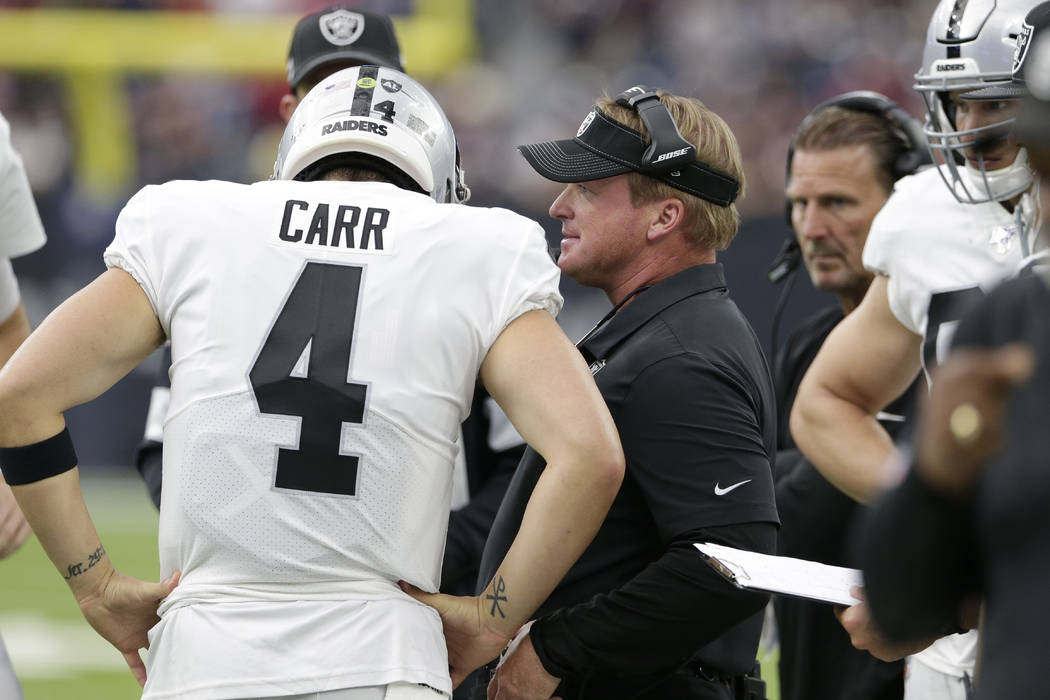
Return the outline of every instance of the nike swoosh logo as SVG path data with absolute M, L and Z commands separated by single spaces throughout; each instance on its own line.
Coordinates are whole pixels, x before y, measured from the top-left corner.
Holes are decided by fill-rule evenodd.
M 752 479 L 748 479 L 726 487 L 721 489 L 717 481 L 714 489 L 714 493 L 718 496 L 722 496 L 745 484 L 749 483 Z

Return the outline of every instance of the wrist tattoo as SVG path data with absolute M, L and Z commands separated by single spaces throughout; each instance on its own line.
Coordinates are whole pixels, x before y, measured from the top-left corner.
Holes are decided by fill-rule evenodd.
M 63 574 L 64 580 L 68 580 L 74 577 L 85 573 L 99 563 L 105 554 L 104 546 L 100 545 L 95 551 L 89 554 L 87 562 L 79 562 L 67 565 L 67 573 Z
M 493 581 L 493 592 L 485 596 L 486 599 L 492 601 L 492 606 L 490 612 L 490 617 L 495 617 L 498 612 L 501 619 L 506 617 L 499 603 L 508 601 L 508 597 L 504 594 L 506 590 L 506 585 L 502 576 L 498 576 L 498 582 Z

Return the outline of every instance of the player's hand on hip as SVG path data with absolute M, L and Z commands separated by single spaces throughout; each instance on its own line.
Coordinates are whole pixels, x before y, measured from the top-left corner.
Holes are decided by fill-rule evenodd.
M 105 581 L 90 594 L 78 600 L 82 613 L 94 629 L 121 652 L 140 686 L 145 686 L 146 671 L 138 650 L 148 647 L 147 632 L 160 620 L 157 611 L 160 603 L 178 584 L 180 574 L 177 572 L 167 579 L 157 583 L 141 581 L 112 570 Z
M 1006 404 L 1014 389 L 1029 378 L 1034 368 L 1034 356 L 1030 348 L 1021 344 L 1011 344 L 995 350 L 966 349 L 955 352 L 934 372 L 931 390 L 920 417 L 918 435 L 915 443 L 917 468 L 925 480 L 944 495 L 961 498 L 970 491 L 984 463 L 1000 449 L 1003 437 Z
M 0 477 L 0 559 L 7 557 L 19 549 L 25 542 L 31 533 L 31 529 L 15 499 L 9 485 Z
M 550 698 L 560 683 L 560 679 L 549 674 L 540 661 L 532 645 L 529 632 L 533 622 L 531 621 L 524 625 L 506 650 L 487 689 L 487 700 L 545 700 Z
M 478 597 L 462 596 L 453 596 L 437 593 L 427 593 L 401 580 L 398 584 L 406 593 L 421 602 L 434 608 L 441 616 L 448 653 L 450 670 L 453 686 L 457 687 L 471 672 L 497 657 L 507 644 L 508 637 L 483 625 L 479 607 L 481 602 Z

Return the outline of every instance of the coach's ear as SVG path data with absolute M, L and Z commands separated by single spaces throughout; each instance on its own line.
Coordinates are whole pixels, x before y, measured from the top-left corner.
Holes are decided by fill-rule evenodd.
M 298 103 L 296 96 L 290 93 L 286 93 L 281 98 L 278 111 L 282 120 L 286 125 L 289 121 Z

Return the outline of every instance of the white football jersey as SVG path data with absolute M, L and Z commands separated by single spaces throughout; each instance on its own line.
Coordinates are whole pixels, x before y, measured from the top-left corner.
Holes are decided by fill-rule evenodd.
M 951 195 L 936 169 L 931 168 L 898 181 L 892 195 L 874 219 L 862 254 L 865 268 L 888 276 L 888 299 L 891 310 L 902 325 L 923 338 L 922 362 L 927 375 L 950 347 L 951 339 L 962 312 L 977 298 L 1015 274 L 1039 243 L 1034 218 L 1034 205 L 1029 194 L 1023 195 L 1013 214 L 998 203 L 962 204 Z
M 505 210 L 443 204 L 385 183 L 267 181 L 250 185 L 182 181 L 144 188 L 122 210 L 105 262 L 128 272 L 141 284 L 172 344 L 171 395 L 164 431 L 163 499 L 160 520 L 161 576 L 182 570 L 182 582 L 161 606 L 162 621 L 152 632 L 147 698 L 249 697 L 279 681 L 283 692 L 301 693 L 403 680 L 451 691 L 439 617 L 401 592 L 397 580 L 436 591 L 447 525 L 456 440 L 487 350 L 511 320 L 532 309 L 560 310 L 559 277 L 538 224 Z M 180 655 L 187 646 L 201 650 L 196 667 Z M 217 639 L 213 630 L 243 630 Z M 222 664 L 207 664 L 210 654 L 221 655 Z
M 12 146 L 10 138 L 10 125 L 0 113 L 0 321 L 7 319 L 16 308 L 20 298 L 17 284 L 10 264 L 7 259 L 20 256 L 34 251 L 45 245 L 46 237 L 30 188 L 22 160 Z
M 1029 194 L 1024 194 L 1013 214 L 998 203 L 963 204 L 954 199 L 935 168 L 898 180 L 892 195 L 874 219 L 862 254 L 866 269 L 886 275 L 889 307 L 903 326 L 923 337 L 922 364 L 927 376 L 948 353 L 958 320 L 975 300 L 1017 272 L 1038 242 L 1033 203 Z M 939 672 L 961 677 L 963 673 L 973 674 L 977 648 L 976 631 L 944 637 L 916 656 L 921 662 Z

